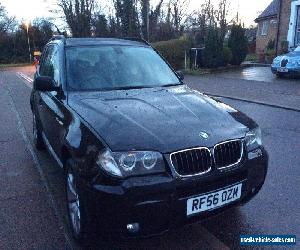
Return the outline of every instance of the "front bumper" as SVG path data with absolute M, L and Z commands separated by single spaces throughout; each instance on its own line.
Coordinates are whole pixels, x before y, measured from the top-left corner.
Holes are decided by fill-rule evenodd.
M 126 237 L 147 236 L 156 235 L 177 227 L 207 218 L 229 208 L 249 201 L 261 188 L 266 178 L 268 162 L 268 156 L 266 151 L 262 148 L 262 155 L 251 160 L 246 159 L 237 167 L 229 171 L 212 170 L 209 174 L 202 176 L 183 178 L 173 178 L 171 174 L 147 176 L 148 177 L 133 177 L 123 181 L 120 185 L 103 185 L 85 186 L 86 199 L 90 205 L 89 212 L 93 219 L 94 225 L 97 231 L 113 232 Z M 237 201 L 223 207 L 210 211 L 187 217 L 186 213 L 187 199 L 234 184 L 239 182 L 243 182 L 241 198 Z M 133 234 L 127 230 L 127 224 L 139 223 L 139 230 Z
M 287 66 L 286 69 L 289 71 L 287 72 L 279 72 L 280 67 L 278 66 L 276 66 L 272 65 L 271 68 L 272 73 L 275 74 L 290 75 L 296 76 L 300 76 L 300 68 L 295 68 Z

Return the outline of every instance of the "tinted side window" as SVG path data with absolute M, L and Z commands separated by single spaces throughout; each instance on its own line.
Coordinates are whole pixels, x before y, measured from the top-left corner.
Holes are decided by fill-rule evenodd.
M 60 86 L 60 62 L 59 47 L 57 46 L 55 46 L 50 60 L 51 60 L 51 64 L 53 67 L 53 78 L 58 86 L 59 84 Z
M 57 46 L 49 46 L 47 50 L 42 64 L 40 70 L 40 75 L 43 76 L 48 76 L 54 79 L 57 85 L 61 84 L 60 83 L 60 63 L 59 50 Z
M 45 66 L 47 58 L 49 53 L 49 48 L 51 47 L 46 47 L 43 52 L 41 57 L 39 69 L 39 74 L 42 76 L 46 74 L 44 74 L 45 70 Z
M 46 76 L 53 77 L 51 63 L 51 56 L 53 52 L 54 48 L 54 46 L 49 46 L 46 51 L 44 58 L 43 56 L 43 61 L 40 70 L 40 75 L 42 76 Z

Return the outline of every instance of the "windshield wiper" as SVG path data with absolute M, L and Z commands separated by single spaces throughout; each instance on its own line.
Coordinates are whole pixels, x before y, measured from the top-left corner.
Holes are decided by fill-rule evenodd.
M 175 83 L 171 84 L 167 84 L 162 86 L 163 87 L 168 87 L 175 86 L 184 85 L 181 83 Z
M 149 86 L 125 86 L 121 87 L 113 88 L 113 90 L 124 90 L 137 89 L 148 88 L 152 88 Z
M 108 89 L 107 90 L 123 90 L 137 89 L 150 88 L 162 87 L 166 87 L 175 86 L 182 85 L 182 83 L 173 83 L 175 84 L 160 85 L 162 86 L 157 85 L 159 86 L 154 85 L 152 86 L 128 86 L 118 87 L 110 89 Z M 105 91 L 106 89 L 101 89 Z

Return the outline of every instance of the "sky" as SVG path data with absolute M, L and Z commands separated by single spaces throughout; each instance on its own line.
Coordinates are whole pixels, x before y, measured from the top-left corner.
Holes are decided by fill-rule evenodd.
M 48 12 L 50 8 L 55 2 L 55 0 L 51 1 L 52 0 L 0 0 L 0 3 L 5 6 L 9 14 L 16 17 L 19 20 L 32 20 L 37 17 L 41 17 L 54 16 Z M 258 15 L 258 13 L 264 10 L 272 0 L 231 0 L 231 16 L 234 16 L 239 9 L 240 16 L 247 27 L 248 25 L 254 24 L 254 20 Z M 190 4 L 189 8 L 191 11 L 199 9 L 201 4 L 205 0 L 190 0 Z M 212 2 L 218 2 L 218 0 L 212 0 Z M 158 0 L 156 0 L 149 0 L 154 2 Z

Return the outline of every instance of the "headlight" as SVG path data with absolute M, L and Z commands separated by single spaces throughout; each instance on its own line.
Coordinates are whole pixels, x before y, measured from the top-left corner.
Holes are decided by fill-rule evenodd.
M 288 63 L 293 66 L 295 66 L 297 62 L 295 59 L 289 59 L 289 62 Z
M 250 151 L 257 149 L 258 147 L 262 145 L 262 140 L 261 131 L 259 127 L 256 128 L 251 130 L 247 133 L 245 138 L 246 142 L 247 150 Z
M 110 174 L 117 177 L 126 177 L 136 175 L 143 175 L 147 174 L 160 173 L 165 171 L 164 162 L 163 158 L 161 154 L 157 152 L 145 151 L 119 152 L 112 152 L 107 149 L 101 152 L 100 151 L 97 161 L 97 165 L 105 171 Z
M 122 177 L 122 173 L 118 167 L 116 162 L 109 150 L 104 150 L 103 152 L 99 153 L 96 163 L 98 166 L 108 173 L 114 176 L 121 177 Z
M 273 64 L 276 65 L 280 64 L 281 60 L 281 57 L 277 57 L 273 60 Z

